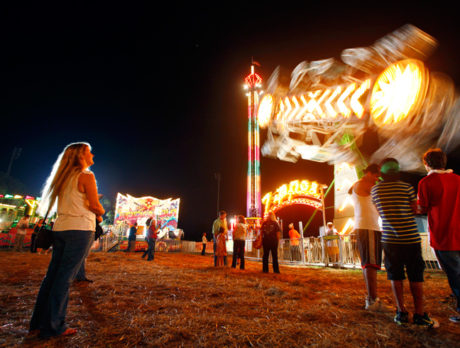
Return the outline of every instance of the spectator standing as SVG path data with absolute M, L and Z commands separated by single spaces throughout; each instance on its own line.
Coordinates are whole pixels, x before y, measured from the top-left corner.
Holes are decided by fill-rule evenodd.
M 207 240 L 206 235 L 206 233 L 203 233 L 202 238 L 202 250 L 201 255 L 203 256 L 205 255 L 206 247 Z
M 126 251 L 129 252 L 131 252 L 135 251 L 136 242 L 137 226 L 137 222 L 134 222 L 131 226 L 129 230 L 128 243 L 128 247 Z
M 442 268 L 446 273 L 450 287 L 457 301 L 456 306 L 457 315 L 449 318 L 452 322 L 460 323 L 460 177 L 451 170 L 446 170 L 447 158 L 441 149 L 430 149 L 423 155 L 423 162 L 428 173 L 428 175 L 419 182 L 418 191 L 418 204 L 422 212 L 427 213 L 430 236 L 430 244 L 434 249 L 439 262 Z
M 378 222 L 379 216 L 378 212 L 372 201 L 371 193 L 371 189 L 379 179 L 380 173 L 378 164 L 370 164 L 364 171 L 364 175 L 361 179 L 354 183 L 349 192 L 352 198 L 354 209 L 354 234 L 356 235 L 363 273 L 367 294 L 365 301 L 365 309 L 370 310 L 377 310 L 381 309 L 381 304 L 377 294 L 377 271 L 381 269 L 382 256 L 381 233 L 381 229 Z
M 44 219 L 39 219 L 39 220 L 35 226 L 31 236 L 31 240 L 30 251 L 32 253 L 37 253 L 36 238 L 37 235 L 44 222 Z
M 217 240 L 216 238 L 219 233 L 220 228 L 224 229 L 226 236 L 228 231 L 226 216 L 227 216 L 226 212 L 222 210 L 222 211 L 219 212 L 219 217 L 215 220 L 214 220 L 212 228 L 213 239 L 214 259 L 214 265 L 217 266 L 217 257 L 216 252 L 217 244 Z M 227 265 L 227 257 L 225 254 L 223 258 L 224 265 Z
M 224 263 L 224 259 L 227 255 L 226 244 L 227 236 L 227 232 L 224 227 L 220 227 L 216 238 L 216 252 L 217 260 L 216 265 L 217 267 L 226 265 Z
M 27 229 L 29 226 L 29 220 L 30 216 L 29 215 L 25 215 L 18 221 L 15 239 L 14 250 L 18 252 L 22 251 L 24 239 L 26 235 Z
M 300 252 L 299 245 L 301 236 L 298 231 L 294 229 L 294 225 L 295 224 L 291 223 L 289 225 L 289 229 L 290 247 L 291 261 L 300 261 Z
M 233 253 L 232 268 L 236 268 L 238 258 L 240 261 L 240 270 L 244 270 L 245 266 L 244 257 L 245 247 L 245 243 L 247 235 L 247 225 L 244 216 L 240 215 L 237 218 L 237 223 L 233 232 Z
M 398 161 L 392 158 L 386 158 L 380 165 L 383 181 L 375 185 L 371 190 L 372 199 L 382 220 L 382 243 L 385 256 L 385 266 L 388 278 L 391 282 L 392 290 L 397 306 L 396 314 L 393 320 L 399 325 L 406 325 L 409 321 L 409 315 L 404 303 L 403 281 L 405 277 L 405 267 L 409 280 L 410 288 L 414 303 L 413 322 L 420 326 L 431 327 L 435 324 L 424 311 L 423 284 L 423 274 L 425 265 L 421 252 L 421 239 L 418 232 L 414 214 L 416 210 L 416 197 L 413 187 L 409 184 L 399 180 L 400 167 Z
M 147 261 L 153 261 L 154 259 L 155 247 L 157 236 L 158 227 L 156 221 L 152 219 L 149 226 L 147 231 L 146 240 L 148 244 L 148 248 L 147 249 L 142 256 L 143 259 L 148 254 Z
M 268 264 L 268 260 L 271 252 L 272 257 L 273 269 L 274 273 L 280 273 L 279 269 L 278 258 L 278 247 L 279 241 L 281 237 L 281 229 L 277 221 L 274 213 L 270 212 L 268 216 L 264 221 L 261 227 L 262 234 L 263 256 L 263 272 L 268 273 L 269 269 Z
M 84 259 L 88 246 L 94 239 L 96 217 L 100 218 L 105 212 L 98 199 L 95 175 L 87 169 L 94 163 L 90 145 L 86 143 L 74 143 L 68 145 L 59 156 L 47 181 L 42 194 L 42 199 L 39 209 L 41 213 L 53 208 L 57 199 L 57 210 L 58 216 L 53 226 L 53 254 L 45 277 L 40 288 L 30 323 L 30 335 L 39 332 L 40 337 L 62 336 L 76 334 L 76 329 L 69 328 L 65 322 L 66 311 L 69 297 L 69 287 Z
M 338 240 L 336 239 L 329 239 L 331 240 L 327 240 L 325 244 L 327 249 L 328 259 L 330 256 L 330 260 L 333 264 L 338 262 L 339 253 Z M 324 235 L 325 236 L 329 237 L 338 235 L 338 232 L 334 226 L 332 222 L 328 222 L 325 230 Z

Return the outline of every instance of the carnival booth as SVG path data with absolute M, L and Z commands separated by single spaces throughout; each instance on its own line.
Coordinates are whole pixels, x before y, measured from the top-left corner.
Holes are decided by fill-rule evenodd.
M 156 250 L 167 251 L 176 251 L 180 250 L 180 240 L 183 235 L 183 231 L 178 228 L 178 222 L 180 199 L 173 199 L 169 198 L 164 200 L 149 196 L 141 197 L 137 198 L 129 195 L 125 195 L 118 193 L 117 198 L 114 225 L 114 232 L 118 234 L 120 239 L 119 250 L 126 250 L 128 246 L 128 237 L 130 227 L 137 222 L 136 244 L 135 251 L 147 249 L 147 245 L 145 237 L 148 228 L 147 224 L 149 219 L 155 220 L 159 226 L 158 237 L 156 245 Z
M 28 228 L 24 241 L 24 246 L 26 247 L 30 245 L 32 230 L 33 232 L 34 223 L 39 219 L 34 215 L 39 202 L 39 198 L 28 196 L 5 194 L 6 195 L 0 195 L 0 245 L 3 248 L 13 246 L 16 234 L 16 225 L 21 217 L 27 214 L 30 216 L 30 228 Z

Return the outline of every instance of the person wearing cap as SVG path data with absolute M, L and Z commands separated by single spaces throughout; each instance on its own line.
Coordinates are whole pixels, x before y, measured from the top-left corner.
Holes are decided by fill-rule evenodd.
M 382 254 L 381 235 L 381 229 L 378 222 L 379 214 L 375 206 L 372 201 L 371 193 L 371 189 L 379 179 L 380 171 L 378 164 L 370 164 L 364 171 L 364 176 L 359 180 L 353 184 L 349 191 L 352 198 L 354 209 L 354 234 L 356 235 L 358 248 L 360 253 L 361 264 L 367 292 L 367 296 L 365 300 L 365 310 L 377 310 L 381 309 L 381 304 L 377 294 L 377 271 L 381 269 Z
M 430 238 L 430 245 L 435 251 L 438 260 L 443 269 L 446 273 L 451 289 L 457 301 L 456 311 L 458 315 L 449 318 L 452 322 L 460 323 L 460 206 L 460 176 L 455 174 L 450 169 L 446 170 L 447 157 L 440 148 L 428 150 L 423 157 L 423 162 L 428 174 L 428 175 L 419 182 L 418 191 L 418 205 L 422 213 L 427 213 Z
M 374 186 L 371 190 L 372 200 L 376 207 L 382 220 L 382 243 L 385 256 L 385 268 L 387 272 L 387 278 L 391 281 L 392 291 L 396 302 L 397 308 L 394 320 L 398 325 L 406 325 L 409 321 L 409 315 L 404 303 L 403 281 L 405 277 L 405 268 L 409 279 L 410 289 L 414 303 L 413 323 L 418 326 L 433 327 L 434 323 L 424 311 L 423 287 L 425 263 L 422 257 L 421 246 L 421 240 L 415 219 L 415 214 L 417 202 L 415 192 L 411 185 L 400 180 L 400 167 L 398 161 L 393 158 L 385 158 L 380 165 L 380 169 L 383 180 Z

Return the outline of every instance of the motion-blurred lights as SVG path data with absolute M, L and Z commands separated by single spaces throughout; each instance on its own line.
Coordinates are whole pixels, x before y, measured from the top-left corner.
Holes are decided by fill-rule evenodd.
M 382 127 L 394 125 L 413 116 L 422 102 L 426 88 L 427 73 L 422 62 L 411 59 L 407 59 L 396 63 L 388 67 L 377 79 L 373 88 L 370 103 L 370 109 L 371 115 L 374 121 L 378 126 Z
M 266 94 L 262 99 L 259 105 L 258 112 L 258 117 L 259 125 L 262 129 L 263 128 L 267 127 L 270 122 L 271 117 L 273 110 L 274 103 L 272 95 L 268 94 Z

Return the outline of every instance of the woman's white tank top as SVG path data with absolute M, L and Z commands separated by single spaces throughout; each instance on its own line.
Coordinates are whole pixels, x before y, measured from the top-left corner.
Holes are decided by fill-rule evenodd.
M 80 192 L 78 189 L 78 179 L 81 174 L 79 174 L 74 176 L 68 183 L 66 187 L 58 197 L 57 202 L 57 218 L 53 227 L 53 231 L 77 230 L 90 231 L 95 231 L 95 225 L 96 215 L 88 209 L 89 204 L 85 193 Z M 88 170 L 81 173 L 91 173 Z
M 355 193 L 355 189 L 353 186 L 352 193 L 352 200 L 353 202 L 355 215 L 354 220 L 354 229 L 364 229 L 377 231 L 381 231 L 381 227 L 380 227 L 378 222 L 379 216 L 378 212 L 374 204 L 373 204 L 371 195 L 367 196 L 361 196 Z

